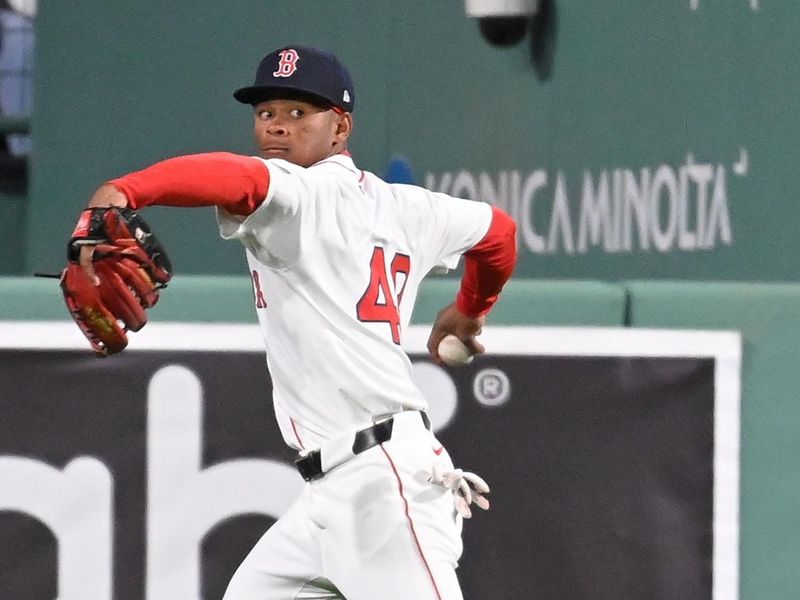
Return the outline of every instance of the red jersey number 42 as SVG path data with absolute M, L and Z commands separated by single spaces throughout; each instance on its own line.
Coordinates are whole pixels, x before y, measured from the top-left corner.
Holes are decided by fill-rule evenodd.
M 356 306 L 358 319 L 363 322 L 384 322 L 388 324 L 391 331 L 392 341 L 396 344 L 400 345 L 400 324 L 399 307 L 410 270 L 410 256 L 400 253 L 395 254 L 387 271 L 384 251 L 383 247 L 375 246 L 370 263 L 370 281 L 364 293 Z M 402 280 L 398 289 L 398 277 Z M 397 291 L 394 296 L 391 291 Z M 397 297 L 397 303 L 393 300 Z

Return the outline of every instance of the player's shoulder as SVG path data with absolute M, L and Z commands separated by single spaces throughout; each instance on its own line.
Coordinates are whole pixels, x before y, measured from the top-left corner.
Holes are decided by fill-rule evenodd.
M 309 172 L 323 176 L 338 178 L 351 179 L 357 181 L 363 180 L 364 175 L 364 171 L 360 170 L 355 164 L 352 158 L 346 154 L 337 154 L 326 158 L 307 168 Z
M 303 176 L 323 176 L 327 174 L 341 174 L 348 173 L 352 175 L 358 173 L 351 159 L 337 160 L 334 156 L 320 161 L 308 167 L 306 167 L 278 158 L 266 158 L 256 157 L 271 169 L 276 169 L 288 174 Z
M 277 169 L 286 173 L 291 174 L 304 172 L 306 169 L 301 166 L 282 159 L 274 158 L 270 158 L 268 159 L 260 157 L 254 157 L 263 162 L 269 169 Z
M 303 190 L 307 193 L 316 191 L 312 196 L 317 192 L 327 196 L 336 188 L 355 188 L 358 184 L 360 173 L 349 158 L 339 159 L 332 157 L 306 167 L 277 158 L 261 159 L 267 166 L 276 185 L 287 185 Z
M 443 204 L 459 203 L 464 202 L 473 202 L 473 201 L 448 195 L 444 193 L 433 191 L 421 186 L 407 183 L 383 183 L 394 197 L 399 201 L 420 204 L 433 207 Z

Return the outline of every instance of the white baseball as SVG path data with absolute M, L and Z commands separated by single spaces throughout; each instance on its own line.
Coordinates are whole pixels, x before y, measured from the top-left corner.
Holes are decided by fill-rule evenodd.
M 460 339 L 454 335 L 448 333 L 440 342 L 438 346 L 438 354 L 445 365 L 452 367 L 458 367 L 468 364 L 473 361 L 474 356 Z

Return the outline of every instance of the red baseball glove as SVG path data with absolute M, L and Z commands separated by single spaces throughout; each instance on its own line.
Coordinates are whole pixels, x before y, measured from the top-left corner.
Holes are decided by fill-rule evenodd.
M 155 305 L 159 297 L 159 290 L 166 286 L 171 277 L 171 264 L 163 248 L 142 218 L 132 209 L 114 207 L 88 208 L 82 212 L 68 245 L 68 265 L 61 273 L 61 286 L 68 309 L 98 355 L 105 356 L 122 351 L 128 344 L 126 331 L 139 331 L 147 322 L 147 309 Z M 88 245 L 95 247 L 92 257 L 95 282 L 79 262 L 81 248 Z

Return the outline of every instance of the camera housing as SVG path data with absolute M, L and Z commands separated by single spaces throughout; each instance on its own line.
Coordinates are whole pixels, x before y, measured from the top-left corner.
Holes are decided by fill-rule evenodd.
M 468 16 L 477 19 L 482 36 L 491 44 L 501 46 L 508 46 L 516 44 L 524 38 L 531 18 L 536 14 L 538 7 L 538 0 L 465 0 L 465 8 Z

